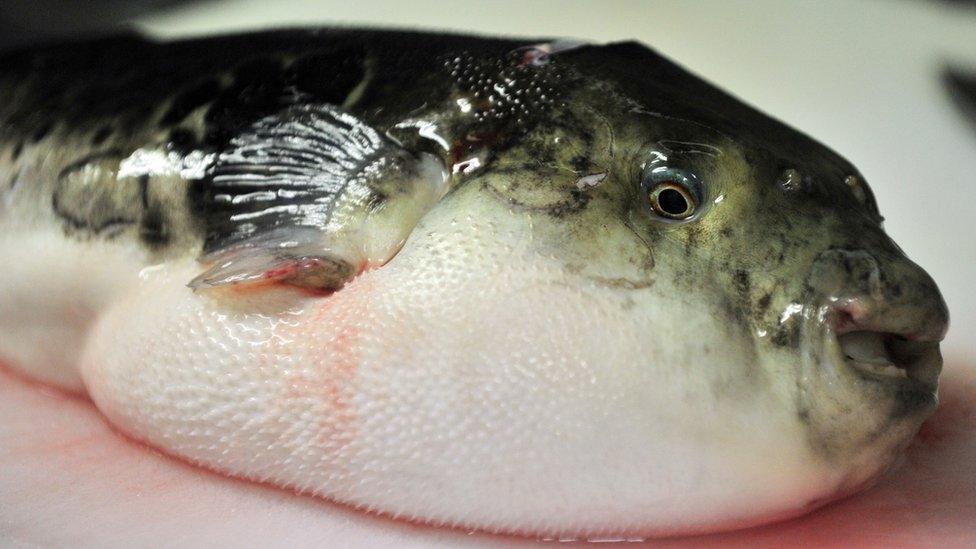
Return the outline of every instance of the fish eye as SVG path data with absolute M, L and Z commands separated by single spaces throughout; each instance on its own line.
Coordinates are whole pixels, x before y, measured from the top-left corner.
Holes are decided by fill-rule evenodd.
M 686 170 L 658 166 L 647 171 L 642 178 L 642 185 L 648 204 L 655 215 L 667 220 L 682 221 L 690 219 L 697 212 L 702 201 L 702 195 L 700 182 L 697 176 Z

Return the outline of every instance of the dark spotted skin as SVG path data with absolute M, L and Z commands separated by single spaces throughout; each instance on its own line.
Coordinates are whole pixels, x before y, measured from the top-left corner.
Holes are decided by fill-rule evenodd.
M 417 73 L 436 68 L 438 55 L 452 46 L 475 46 L 492 43 L 484 40 L 449 39 L 444 43 L 421 34 L 350 31 L 300 31 L 261 33 L 162 44 L 131 35 L 79 44 L 69 44 L 6 54 L 0 61 L 3 73 L 5 98 L 14 98 L 13 84 L 26 85 L 32 93 L 21 93 L 15 108 L 4 114 L 10 137 L 36 135 L 40 128 L 60 124 L 76 130 L 115 121 L 116 131 L 133 133 L 149 123 L 171 128 L 196 107 L 212 104 L 206 116 L 211 123 L 205 145 L 221 146 L 220 139 L 259 117 L 273 112 L 289 91 L 302 92 L 309 101 L 340 102 L 362 78 L 367 53 L 388 59 L 387 69 L 377 76 L 376 85 L 394 88 L 417 82 Z M 383 108 L 402 112 L 408 105 L 394 106 L 387 97 Z
M 74 155 L 61 172 L 111 154 L 121 161 L 136 149 L 156 146 L 183 155 L 196 151 L 205 154 L 222 152 L 232 138 L 257 121 L 298 103 L 340 105 L 384 132 L 408 116 L 443 109 L 444 102 L 457 93 L 472 97 L 477 120 L 442 130 L 449 140 L 460 134 L 496 145 L 518 133 L 511 126 L 528 126 L 550 106 L 558 95 L 554 82 L 545 83 L 552 70 L 521 70 L 516 50 L 532 41 L 508 41 L 414 33 L 322 30 L 274 32 L 159 44 L 133 35 L 12 53 L 0 58 L 0 120 L 5 130 L 0 138 L 15 164 L 25 145 L 39 143 L 59 127 L 59 139 L 71 138 Z M 143 200 L 146 210 L 134 220 L 118 215 L 120 224 L 140 223 L 138 233 L 148 247 L 165 247 L 171 232 L 188 231 L 219 240 L 222 220 L 212 218 L 207 176 L 188 182 L 187 199 L 194 225 L 166 228 L 168 213 L 154 208 L 153 200 Z M 520 106 L 501 101 L 488 78 L 515 77 L 521 72 L 532 75 L 517 90 Z M 70 230 L 105 235 L 101 218 L 89 223 L 60 212 Z M 417 149 L 436 149 L 431 143 L 417 143 L 416 135 L 401 135 L 400 139 L 413 140 Z M 466 143 L 459 135 L 456 153 L 461 154 Z M 535 94 L 525 86 L 542 87 Z
M 803 344 L 824 329 L 824 324 L 789 312 L 794 304 L 808 311 L 845 296 L 863 297 L 864 275 L 842 262 L 835 266 L 843 285 L 832 287 L 810 274 L 811 266 L 828 250 L 868 250 L 877 263 L 880 279 L 879 311 L 899 311 L 880 322 L 886 331 L 904 333 L 928 325 L 936 332 L 944 326 L 945 307 L 932 280 L 907 259 L 883 231 L 875 200 L 856 168 L 830 149 L 750 108 L 636 44 L 621 44 L 567 53 L 564 58 L 577 74 L 593 77 L 590 84 L 567 90 L 566 108 L 538 125 L 479 181 L 490 193 L 520 211 L 546 215 L 555 228 L 537 229 L 540 246 L 564 260 L 568 268 L 609 286 L 692 295 L 713 305 L 713 315 L 738 339 L 750 341 L 748 351 L 758 364 L 761 357 L 780 356 L 783 369 L 775 375 L 796 376 L 799 392 L 796 415 L 810 432 L 810 444 L 819 455 L 839 460 L 915 428 L 934 405 L 934 387 L 925 384 L 882 386 L 871 380 L 858 381 L 865 400 L 856 403 L 836 401 L 825 388 L 807 389 L 808 373 L 795 364 L 819 364 L 827 359 L 815 344 Z M 695 223 L 667 224 L 653 218 L 640 185 L 642 163 L 657 154 L 668 156 L 667 164 L 694 172 L 708 182 L 707 211 Z M 607 173 L 606 183 L 582 189 L 573 180 L 592 173 Z M 925 320 L 894 322 L 890 318 L 921 314 Z M 608 263 L 625 276 L 603 274 Z M 798 177 L 784 180 L 787 170 Z
M 490 141 L 492 154 L 500 154 L 506 143 L 540 123 L 555 123 L 547 114 L 586 77 L 598 74 L 622 93 L 641 98 L 643 108 L 678 118 L 708 119 L 707 137 L 719 132 L 735 136 L 736 141 L 754 140 L 765 149 L 774 144 L 780 159 L 763 158 L 760 152 L 754 161 L 779 162 L 782 166 L 803 169 L 806 161 L 820 172 L 830 165 L 833 179 L 854 171 L 830 152 L 800 134 L 752 110 L 637 44 L 623 44 L 566 53 L 568 68 L 560 60 L 545 68 L 522 66 L 518 49 L 543 40 L 510 41 L 414 33 L 327 30 L 270 32 L 159 44 L 133 36 L 12 53 L 0 59 L 0 99 L 9 106 L 2 110 L 5 143 L 13 144 L 15 158 L 25 142 L 38 143 L 57 125 L 66 133 L 87 136 L 93 154 L 106 154 L 102 149 L 110 136 L 120 159 L 147 143 L 146 134 L 177 153 L 222 151 L 233 137 L 258 120 L 296 103 L 324 103 L 342 106 L 364 82 L 350 110 L 384 132 L 407 117 L 444 116 L 445 103 L 452 97 L 465 97 L 473 104 L 473 116 L 447 123 L 443 131 L 453 142 L 455 156 Z M 209 204 L 205 178 L 190 184 L 190 202 L 201 231 L 206 231 Z M 147 244 L 159 246 L 165 230 L 149 227 Z M 564 213 L 578 207 L 584 198 L 571 196 L 558 210 Z M 184 122 L 197 109 L 203 112 L 203 127 Z M 589 159 L 579 154 L 573 161 L 575 171 L 585 172 Z M 494 84 L 515 79 L 507 94 L 495 91 Z M 152 211 L 148 225 L 156 226 L 166 215 Z M 418 148 L 434 148 L 431 143 L 412 143 Z M 642 71 L 630 71 L 630 65 L 641 65 Z M 545 149 L 537 161 L 546 163 Z

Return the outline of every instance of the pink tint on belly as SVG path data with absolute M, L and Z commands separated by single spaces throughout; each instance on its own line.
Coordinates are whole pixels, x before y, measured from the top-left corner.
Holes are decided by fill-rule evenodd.
M 298 355 L 300 362 L 288 373 L 285 399 L 306 399 L 312 402 L 318 431 L 315 442 L 338 452 L 356 438 L 358 415 L 353 403 L 362 357 L 364 319 L 367 318 L 375 284 L 371 277 L 360 277 L 336 293 L 315 298 L 307 312 L 298 323 L 288 328 L 283 335 L 287 339 L 300 344 L 304 352 Z

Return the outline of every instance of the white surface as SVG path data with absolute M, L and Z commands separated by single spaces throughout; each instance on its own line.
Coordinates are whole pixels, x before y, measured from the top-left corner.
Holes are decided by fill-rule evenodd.
M 938 281 L 951 311 L 952 325 L 943 349 L 949 364 L 976 368 L 976 348 L 970 335 L 976 330 L 976 299 L 970 285 L 976 278 L 976 243 L 972 238 L 976 207 L 976 130 L 959 116 L 938 79 L 941 67 L 949 59 L 976 70 L 976 10 L 947 9 L 941 2 L 842 0 L 791 3 L 774 0 L 743 2 L 532 1 L 350 2 L 319 0 L 231 0 L 202 4 L 143 19 L 140 26 L 163 37 L 293 25 L 394 26 L 509 35 L 578 37 L 595 41 L 640 40 L 748 102 L 823 141 L 857 165 L 875 190 L 890 235 Z

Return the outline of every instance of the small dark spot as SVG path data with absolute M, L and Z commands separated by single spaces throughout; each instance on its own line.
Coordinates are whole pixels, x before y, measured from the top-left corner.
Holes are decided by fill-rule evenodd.
M 23 140 L 18 140 L 13 148 L 12 154 L 12 158 L 15 159 L 19 158 L 23 150 L 24 143 Z
M 766 311 L 769 307 L 771 302 L 771 298 L 772 298 L 771 294 L 767 293 L 761 297 L 758 301 L 758 305 L 761 311 Z
M 92 146 L 98 146 L 103 144 L 108 138 L 112 132 L 112 127 L 107 124 L 100 127 L 95 133 L 92 137 L 91 142 Z
M 143 242 L 151 248 L 160 248 L 165 246 L 170 240 L 170 236 L 164 219 L 160 210 L 156 209 L 151 209 L 146 211 L 141 223 L 139 231 L 139 235 Z
M 935 395 L 935 389 L 920 389 L 905 387 L 900 387 L 896 394 L 896 403 L 890 412 L 890 417 L 894 420 L 898 420 L 906 416 L 918 414 L 920 410 L 928 409 L 932 409 L 937 401 Z
M 589 159 L 582 155 L 575 155 L 571 160 L 571 165 L 574 171 L 578 173 L 587 173 L 589 168 Z
M 732 236 L 732 230 L 730 227 L 726 226 L 720 230 L 720 235 L 723 237 L 728 238 Z
M 843 256 L 842 265 L 846 274 L 851 275 L 853 270 L 853 266 L 849 257 L 845 255 Z
M 798 336 L 797 329 L 793 327 L 781 326 L 773 333 L 771 340 L 773 344 L 782 347 L 788 347 L 795 346 L 798 340 Z
M 47 121 L 37 128 L 31 136 L 31 142 L 36 143 L 43 139 L 50 133 L 53 128 L 53 124 Z
M 733 274 L 733 281 L 738 292 L 744 295 L 748 294 L 751 288 L 750 276 L 748 272 L 744 270 L 736 270 Z
M 557 203 L 547 208 L 550 215 L 557 218 L 560 218 L 572 213 L 575 213 L 584 209 L 589 201 L 590 197 L 585 191 L 575 189 L 570 192 L 571 200 Z
M 748 323 L 747 313 L 747 305 L 740 299 L 731 298 L 722 300 L 722 305 L 725 310 L 727 317 L 735 324 L 744 325 Z
M 555 218 L 561 218 L 580 211 L 586 207 L 590 199 L 589 194 L 579 189 L 572 190 L 568 198 L 555 202 L 543 205 L 532 205 L 521 202 L 512 195 L 510 187 L 503 192 L 490 183 L 486 181 L 481 183 L 481 187 L 499 199 L 513 207 L 526 211 L 535 211 L 545 213 Z
M 369 198 L 366 206 L 369 213 L 374 213 L 380 210 L 387 204 L 389 198 L 386 194 L 374 190 Z
M 901 297 L 903 291 L 901 286 L 899 283 L 895 283 L 890 286 L 890 292 L 892 297 L 896 298 Z
M 685 242 L 684 251 L 686 256 L 691 256 L 693 250 L 694 250 L 698 247 L 700 238 L 699 227 L 689 227 L 689 229 L 687 232 L 687 239 Z
M 146 174 L 143 174 L 138 177 L 138 182 L 140 190 L 141 204 L 144 211 L 149 210 L 149 190 L 148 186 L 150 177 Z
M 811 300 L 812 296 L 816 294 L 816 291 L 808 279 L 804 281 L 801 293 L 799 299 L 795 300 L 797 302 L 807 302 Z

